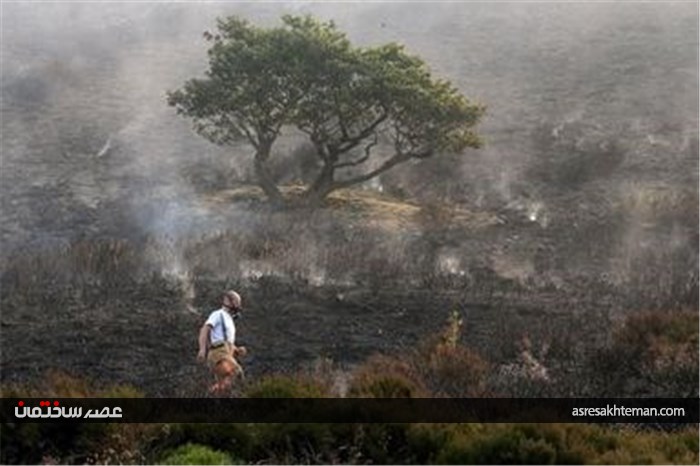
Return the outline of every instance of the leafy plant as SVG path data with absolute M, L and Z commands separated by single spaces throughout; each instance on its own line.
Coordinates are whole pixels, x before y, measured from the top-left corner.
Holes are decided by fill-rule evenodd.
M 242 464 L 238 462 L 234 462 L 230 455 L 226 453 L 212 449 L 206 446 L 188 443 L 179 447 L 168 454 L 162 459 L 161 464 L 170 465 L 219 465 Z
M 244 389 L 244 396 L 250 398 L 322 398 L 328 396 L 328 387 L 324 384 L 313 379 L 302 375 L 291 376 L 285 375 L 274 375 L 265 377 L 249 386 Z
M 183 88 L 168 94 L 168 102 L 181 114 L 192 119 L 196 131 L 211 142 L 221 145 L 231 145 L 243 140 L 254 148 L 254 166 L 258 184 L 273 203 L 283 203 L 285 199 L 272 174 L 269 163 L 273 146 L 284 128 L 295 128 L 306 136 L 320 166 L 316 177 L 302 196 L 302 203 L 313 205 L 324 199 L 330 192 L 367 181 L 408 160 L 425 159 L 443 153 L 458 153 L 469 147 L 480 147 L 481 141 L 472 130 L 484 112 L 483 106 L 471 103 L 449 82 L 434 78 L 424 61 L 407 53 L 402 46 L 393 43 L 377 47 L 354 47 L 333 22 L 321 22 L 309 16 L 287 16 L 282 17 L 282 27 L 259 28 L 236 16 L 218 20 L 218 32 L 204 35 L 213 44 L 208 52 L 210 66 L 204 78 L 187 80 Z M 382 159 L 377 155 L 376 146 L 385 146 L 389 155 Z

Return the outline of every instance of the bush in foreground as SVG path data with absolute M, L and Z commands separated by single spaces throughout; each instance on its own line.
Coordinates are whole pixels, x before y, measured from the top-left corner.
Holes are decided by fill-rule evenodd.
M 453 464 L 698 464 L 698 432 L 696 426 L 671 434 L 660 432 L 640 432 L 593 425 L 577 424 L 486 424 L 476 425 L 451 426 L 449 439 L 436 458 L 436 463 Z
M 226 453 L 212 449 L 206 446 L 189 443 L 179 447 L 165 456 L 162 460 L 160 464 L 171 465 L 218 465 L 241 464 L 233 461 L 231 457 Z
M 329 387 L 324 383 L 302 374 L 295 375 L 274 375 L 264 377 L 248 386 L 244 390 L 244 396 L 248 398 L 322 398 L 330 396 Z
M 135 424 L 79 423 L 74 424 L 58 423 L 14 423 L 3 420 L 1 435 L 0 464 L 37 464 L 41 462 L 80 463 L 139 463 L 144 459 L 141 453 L 143 442 L 154 428 L 154 425 Z M 42 379 L 42 383 L 39 387 L 11 385 L 2 387 L 1 396 L 8 398 L 126 398 L 144 396 L 133 387 L 123 385 L 99 387 L 90 380 L 59 371 L 51 371 Z
M 590 365 L 591 379 L 594 383 L 594 393 L 598 396 L 617 396 L 640 397 L 656 396 L 660 397 L 673 396 L 698 397 L 698 312 L 644 312 L 628 317 L 618 324 L 613 332 L 611 345 L 598 351 L 592 358 Z
M 417 398 L 429 396 L 418 375 L 410 363 L 398 358 L 379 355 L 374 355 L 354 371 L 348 390 L 348 397 L 367 398 Z

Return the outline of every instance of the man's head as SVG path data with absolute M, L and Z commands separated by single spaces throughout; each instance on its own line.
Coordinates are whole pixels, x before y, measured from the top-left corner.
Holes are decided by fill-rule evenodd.
M 233 311 L 242 311 L 242 301 L 240 295 L 236 292 L 232 290 L 227 290 L 223 295 L 223 306 Z

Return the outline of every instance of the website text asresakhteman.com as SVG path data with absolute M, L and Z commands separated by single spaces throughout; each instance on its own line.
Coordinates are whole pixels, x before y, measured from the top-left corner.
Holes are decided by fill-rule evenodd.
M 572 415 L 576 417 L 666 417 L 685 417 L 685 409 L 681 407 L 629 407 L 613 405 L 608 405 L 601 407 L 595 407 L 573 408 Z

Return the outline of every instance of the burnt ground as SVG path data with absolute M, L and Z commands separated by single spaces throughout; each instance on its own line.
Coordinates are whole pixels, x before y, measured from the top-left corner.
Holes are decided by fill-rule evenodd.
M 330 360 L 340 369 L 348 369 L 375 353 L 400 353 L 435 335 L 455 310 L 464 319 L 463 342 L 495 366 L 513 362 L 519 354 L 518 343 L 526 334 L 536 348 L 549 347 L 544 363 L 556 379 L 568 381 L 559 387 L 576 387 L 577 367 L 610 337 L 611 321 L 626 312 L 697 308 L 697 256 L 685 254 L 686 248 L 678 248 L 651 261 L 627 264 L 635 272 L 619 287 L 607 273 L 611 251 L 617 246 L 603 234 L 616 225 L 609 217 L 586 223 L 588 229 L 569 228 L 567 216 L 545 227 L 523 218 L 519 212 L 482 213 L 460 209 L 422 208 L 377 197 L 347 197 L 342 204 L 313 214 L 252 212 L 231 209 L 229 196 L 214 197 L 208 209 L 182 208 L 171 221 L 218 218 L 222 231 L 176 239 L 135 239 L 128 222 L 116 233 L 104 227 L 94 234 L 64 241 L 65 246 L 30 246 L 5 249 L 0 278 L 1 382 L 39 383 L 48 370 L 55 369 L 94 380 L 99 386 L 126 382 L 150 396 L 201 396 L 209 380 L 206 369 L 195 361 L 198 330 L 210 310 L 218 308 L 220 292 L 233 287 L 243 294 L 246 311 L 238 326 L 238 341 L 251 350 L 244 362 L 249 381 L 268 373 L 292 372 L 312 366 L 320 360 Z M 194 313 L 188 310 L 189 300 L 181 285 L 187 271 L 192 279 Z M 102 216 L 118 218 L 120 209 L 103 205 Z M 582 240 L 594 230 L 597 239 Z
M 564 238 L 564 226 L 551 225 L 545 229 L 507 213 L 482 216 L 449 209 L 444 219 L 436 214 L 424 218 L 416 207 L 373 198 L 335 210 L 321 212 L 301 222 L 299 214 L 258 214 L 258 220 L 249 216 L 221 217 L 221 222 L 238 228 L 164 244 L 156 240 L 117 239 L 107 234 L 73 240 L 64 247 L 6 249 L 0 282 L 1 382 L 39 383 L 48 370 L 55 369 L 94 380 L 99 386 L 126 382 L 150 396 L 201 396 L 209 379 L 206 369 L 195 361 L 198 330 L 210 310 L 218 308 L 220 292 L 233 287 L 243 294 L 246 312 L 238 324 L 238 341 L 250 349 L 244 364 L 249 381 L 268 373 L 291 372 L 313 366 L 319 360 L 331 360 L 338 369 L 348 369 L 375 353 L 402 353 L 436 334 L 455 310 L 464 320 L 462 342 L 496 366 L 516 360 L 519 342 L 526 334 L 536 347 L 550 347 L 544 362 L 555 376 L 575 386 L 577 365 L 583 364 L 590 351 L 601 347 L 610 336 L 611 321 L 621 313 L 658 309 L 682 309 L 697 302 L 697 282 L 684 272 L 695 266 L 663 255 L 663 266 L 655 265 L 625 288 L 615 286 L 591 264 L 605 262 L 608 249 L 591 247 L 572 238 L 561 248 L 551 247 L 551 237 Z M 186 270 L 193 280 L 192 313 L 178 274 Z M 681 286 L 679 293 L 659 277 Z
M 605 319 L 591 318 L 590 309 L 585 319 L 575 313 L 558 311 L 552 304 L 525 304 L 521 297 L 517 306 L 505 299 L 493 297 L 488 303 L 471 302 L 465 290 L 370 290 L 335 286 L 315 287 L 271 279 L 260 279 L 241 288 L 247 302 L 245 314 L 238 322 L 238 340 L 251 350 L 244 362 L 249 380 L 266 373 L 296 371 L 322 359 L 333 361 L 338 368 L 346 368 L 360 362 L 375 352 L 392 354 L 409 348 L 440 330 L 453 310 L 459 311 L 465 322 L 463 342 L 494 362 L 506 362 L 517 354 L 517 341 L 525 332 L 536 342 L 552 344 L 552 355 L 562 351 L 570 357 L 578 342 L 590 347 L 598 344 L 589 336 L 593 333 L 604 339 Z M 151 396 L 199 396 L 208 379 L 205 369 L 195 361 L 197 332 L 209 309 L 214 309 L 217 293 L 225 284 L 216 282 L 198 283 L 200 316 L 187 311 L 178 294 L 163 282 L 140 285 L 104 294 L 69 294 L 66 289 L 43 295 L 35 302 L 4 299 L 2 325 L 2 382 L 38 382 L 48 369 L 57 369 L 96 381 L 100 385 L 127 382 Z

